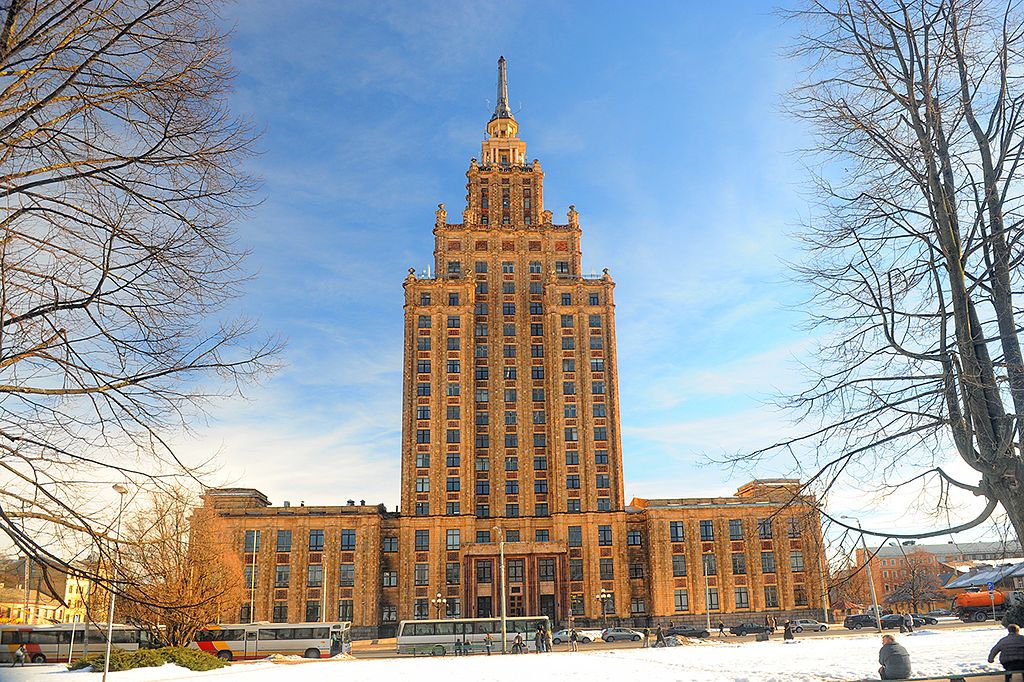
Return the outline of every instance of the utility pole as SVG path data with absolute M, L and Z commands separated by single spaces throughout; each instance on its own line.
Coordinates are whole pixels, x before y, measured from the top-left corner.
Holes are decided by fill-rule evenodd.
M 493 530 L 498 531 L 499 535 L 500 578 L 501 616 L 502 653 L 507 654 L 507 624 L 506 601 L 506 573 L 504 551 L 505 538 L 503 528 L 494 525 Z
M 868 574 L 870 591 L 871 593 L 877 630 L 881 634 L 882 628 L 880 618 L 880 612 L 873 580 L 873 573 L 870 567 L 870 553 L 866 544 L 865 536 L 859 519 L 851 516 L 844 515 L 840 518 L 855 520 L 861 533 L 861 540 L 865 556 L 865 561 L 864 565 Z

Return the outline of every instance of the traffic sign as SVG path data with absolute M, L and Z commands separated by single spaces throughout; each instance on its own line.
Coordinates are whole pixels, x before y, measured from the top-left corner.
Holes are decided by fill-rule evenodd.
M 994 590 L 994 583 L 990 581 L 990 582 L 987 583 L 987 588 L 989 592 L 993 592 Z

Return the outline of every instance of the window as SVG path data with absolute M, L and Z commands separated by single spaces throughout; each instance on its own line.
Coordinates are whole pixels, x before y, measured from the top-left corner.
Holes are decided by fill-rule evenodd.
M 548 492 L 548 483 L 546 479 L 538 479 L 534 481 L 534 492 L 538 494 L 543 494 Z
M 414 581 L 415 585 L 420 586 L 429 585 L 429 564 L 425 563 L 416 563 L 414 567 Z
M 420 293 L 420 306 L 426 306 L 431 304 L 431 297 L 429 293 Z
M 603 348 L 603 338 L 599 336 L 590 336 L 589 339 L 589 345 L 590 349 L 595 350 Z
M 568 538 L 567 543 L 569 547 L 582 547 L 582 526 L 568 526 Z
M 674 607 L 676 612 L 685 612 L 689 610 L 688 591 L 684 589 L 674 590 Z
M 446 389 L 447 396 L 456 396 L 460 395 L 460 385 L 457 383 L 448 383 Z
M 448 529 L 446 532 L 446 549 L 451 551 L 460 549 L 461 544 L 460 539 L 460 529 Z
M 446 442 L 450 444 L 456 444 L 460 442 L 460 429 L 446 429 Z
M 431 350 L 431 339 L 427 336 L 422 337 L 417 337 L 417 350 Z
M 581 513 L 581 504 L 579 499 L 569 499 L 566 506 L 568 513 Z
M 581 581 L 584 579 L 583 560 L 581 559 L 569 559 L 569 580 L 574 581 Z
M 417 363 L 417 373 L 430 373 L 431 369 L 431 364 L 429 360 L 418 360 Z
M 531 379 L 539 380 L 544 378 L 544 370 L 543 366 L 537 365 L 531 366 Z M 544 423 L 542 422 L 534 422 L 537 423 Z
M 595 450 L 595 464 L 608 464 L 608 450 Z
M 597 511 L 611 511 L 611 503 L 610 498 L 597 498 Z
M 502 303 L 502 315 L 515 315 L 515 303 Z
M 569 314 L 564 314 L 560 316 L 560 324 L 562 328 L 572 328 L 574 325 L 574 317 Z
M 480 434 L 475 437 L 474 441 L 476 447 L 481 449 L 485 449 L 489 447 L 489 436 L 485 434 Z
M 794 601 L 795 605 L 800 606 L 806 606 L 808 602 L 807 594 L 806 589 L 802 586 L 794 586 L 793 592 L 794 596 Z
M 535 542 L 548 542 L 550 539 L 550 529 L 535 529 Z
M 321 587 L 323 580 L 323 566 L 319 564 L 312 564 L 307 567 L 307 587 Z
M 417 477 L 415 481 L 415 486 L 416 492 L 429 492 L 430 488 L 430 481 L 429 477 Z
M 699 522 L 701 542 L 709 542 L 714 540 L 714 530 L 713 521 L 709 520 L 702 520 Z
M 779 604 L 777 587 L 773 586 L 767 586 L 764 588 L 765 600 L 765 606 L 768 608 L 778 608 Z
M 476 533 L 476 543 L 481 544 L 487 544 L 491 542 L 490 530 L 478 530 Z
M 579 440 L 578 433 L 578 429 L 575 427 L 567 427 L 564 432 L 565 440 L 569 442 L 575 442 Z
M 430 546 L 429 535 L 429 529 L 419 529 L 415 531 L 415 551 L 428 551 Z
M 430 429 L 417 429 L 416 434 L 416 442 L 419 444 L 426 444 L 430 443 Z
M 506 506 L 505 517 L 515 518 L 520 516 L 520 509 L 518 504 L 514 503 L 507 503 Z
M 448 373 L 459 373 L 461 370 L 461 366 L 460 361 L 456 360 L 448 360 L 446 369 Z
M 517 394 L 516 389 L 505 389 L 503 395 L 504 401 L 508 403 L 512 403 L 516 402 Z
M 569 489 L 580 489 L 580 482 L 579 475 L 572 474 L 566 476 L 566 487 Z
M 460 514 L 460 502 L 446 502 L 446 515 L 451 516 L 456 516 Z
M 607 417 L 607 406 L 603 403 L 595 403 L 593 406 L 593 417 Z
M 600 301 L 599 300 L 599 294 L 595 293 L 590 293 L 588 296 L 588 301 L 589 305 L 599 305 Z
M 628 530 L 627 533 L 627 546 L 642 546 L 642 532 L 639 530 Z
M 415 502 L 415 516 L 429 516 L 429 502 Z
M 339 621 L 349 621 L 353 620 L 353 600 L 349 599 L 339 599 L 338 614 Z
M 460 490 L 460 479 L 457 477 L 448 477 L 446 480 L 446 492 L 455 492 Z
M 382 622 L 393 622 L 397 621 L 397 607 L 394 605 L 388 605 L 386 604 L 382 606 Z
M 428 315 L 418 315 L 417 327 L 422 329 L 431 328 L 432 322 L 432 318 Z
M 502 273 L 509 274 L 514 273 L 514 262 L 504 261 L 501 266 L 502 268 Z
M 538 562 L 538 578 L 540 582 L 553 582 L 555 579 L 555 559 L 540 559 Z
M 593 381 L 592 384 L 592 394 L 597 395 L 603 395 L 605 392 L 605 381 Z
M 672 565 L 673 577 L 684 577 L 687 575 L 686 560 L 686 556 L 681 554 L 672 555 Z
M 478 503 L 476 506 L 476 516 L 482 518 L 490 518 L 490 509 L 488 504 L 482 503 Z
M 474 265 L 475 272 L 481 274 L 488 273 L 488 263 L 485 261 L 477 261 Z M 486 206 L 486 200 L 485 202 L 485 208 Z
M 489 495 L 489 481 L 485 480 L 477 480 L 475 486 L 475 493 L 478 495 Z
M 517 368 L 513 366 L 507 366 L 503 368 L 503 378 L 506 380 L 515 380 L 517 377 Z
M 258 567 L 251 564 L 249 564 L 243 567 L 243 577 L 244 585 L 250 588 L 254 587 L 257 581 L 258 575 Z
M 712 554 L 703 554 L 702 557 L 704 575 L 708 576 L 717 574 L 717 564 L 716 555 Z
M 531 315 L 539 315 L 543 314 L 543 305 L 539 302 L 531 302 L 529 306 L 529 311 Z M 539 283 L 538 286 L 538 291 L 534 292 L 533 289 L 533 283 L 531 283 L 531 293 L 541 293 Z
M 475 380 L 480 381 L 486 381 L 489 377 L 489 368 L 485 366 L 475 368 L 474 372 L 474 376 Z
M 787 521 L 787 534 L 789 538 L 799 538 L 801 534 L 800 531 L 800 526 L 799 519 L 795 518 L 788 518 Z
M 599 575 L 601 580 L 614 580 L 614 560 L 611 558 L 601 558 L 599 561 Z
M 288 619 L 288 607 L 287 602 L 274 602 L 272 614 L 272 622 L 277 623 L 287 623 Z
M 260 536 L 261 534 L 259 530 L 246 530 L 244 536 L 244 552 L 249 553 L 258 552 L 260 548 Z
M 277 565 L 275 568 L 275 579 L 274 584 L 275 588 L 285 588 L 289 587 L 290 581 L 290 565 Z
M 513 456 L 505 457 L 505 463 L 504 467 L 506 471 L 518 471 L 518 458 Z
M 346 587 L 354 586 L 355 578 L 355 565 L 351 563 L 342 563 L 339 567 L 339 586 Z
M 398 537 L 394 536 L 385 536 L 383 539 L 383 551 L 386 553 L 393 553 L 398 552 Z
M 596 474 L 596 488 L 601 489 L 608 489 L 610 486 L 610 478 L 608 474 Z
M 543 345 L 537 344 L 532 344 L 531 347 L 531 357 L 536 358 L 544 357 L 544 352 Z
M 645 600 L 646 599 L 637 597 L 631 598 L 630 610 L 632 615 L 640 615 L 646 613 Z
M 612 530 L 610 525 L 598 525 L 598 546 L 612 546 Z
M 575 349 L 575 341 L 574 337 L 570 336 L 565 336 L 561 338 L 561 348 L 564 350 L 570 350 Z
M 560 301 L 562 306 L 571 305 L 572 303 L 571 293 L 562 293 L 560 296 Z
M 632 563 L 629 567 L 629 577 L 632 579 L 640 579 L 644 577 L 643 565 L 639 563 Z
M 711 610 L 716 610 L 720 609 L 719 598 L 719 593 L 717 588 L 714 587 L 707 589 L 708 607 Z
M 426 468 L 430 466 L 430 457 L 429 453 L 423 452 L 421 453 L 416 453 L 416 457 L 415 462 L 417 468 Z
M 545 399 L 545 393 L 543 388 L 534 388 L 531 392 L 531 398 L 533 402 L 543 402 Z
M 733 574 L 738 575 L 746 574 L 746 568 L 745 555 L 742 553 L 732 553 L 732 570 Z
M 541 502 L 535 504 L 535 516 L 545 517 L 549 515 L 549 506 L 547 502 L 539 503 Z
M 515 294 L 515 283 L 510 281 L 502 282 L 502 294 Z M 505 313 L 508 314 L 515 314 L 513 313 Z
M 529 274 L 542 274 L 542 266 L 541 262 L 537 261 L 531 261 L 529 264 Z
M 306 622 L 318 622 L 320 619 L 320 608 L 321 604 L 319 600 L 314 601 L 312 600 L 306 602 L 305 617 Z
M 579 465 L 579 460 L 578 451 L 572 450 L 568 450 L 565 454 L 566 465 Z
M 460 564 L 457 562 L 447 562 L 445 575 L 446 577 L 446 584 L 452 585 L 456 585 L 460 584 Z
M 484 337 L 488 336 L 488 325 L 483 323 L 479 323 L 474 326 L 474 337 Z M 477 357 L 486 357 L 486 355 L 477 355 Z
M 772 539 L 772 530 L 771 519 L 762 519 L 758 521 L 758 534 L 760 539 Z
M 507 561 L 507 579 L 509 583 L 520 583 L 524 582 L 524 560 L 520 559 L 512 559 Z
M 562 359 L 562 368 L 563 372 L 575 372 L 575 359 Z
M 460 454 L 457 452 L 447 452 L 446 455 L 446 467 L 458 467 L 460 464 Z M 458 491 L 458 488 L 454 489 Z
M 515 495 L 519 494 L 519 482 L 516 480 L 507 480 L 505 483 L 505 491 L 506 495 Z
M 356 530 L 342 530 L 341 532 L 341 550 L 346 551 L 351 551 L 355 549 L 356 545 Z
M 493 564 L 492 560 L 478 560 L 476 563 L 476 577 L 477 583 L 483 584 L 492 582 Z
M 568 261 L 556 261 L 555 266 L 555 270 L 557 274 L 569 274 L 569 265 Z
M 478 281 L 476 284 L 476 294 L 487 294 L 489 289 L 488 283 L 485 281 Z
M 421 406 L 417 406 L 416 418 L 423 420 L 430 419 L 430 407 L 425 405 Z
M 594 441 L 603 441 L 607 440 L 607 427 L 594 427 Z
M 292 534 L 291 530 L 277 530 L 276 547 L 276 552 L 291 552 Z
M 309 542 L 308 547 L 309 551 L 323 551 L 324 545 L 324 531 L 320 529 L 309 531 Z
M 567 381 L 569 382 L 563 382 L 563 395 L 576 395 L 576 386 L 575 382 Z
M 427 619 L 429 616 L 429 603 L 427 599 L 423 598 L 414 600 L 414 619 Z M 482 220 L 486 221 L 486 215 Z
M 804 559 L 801 551 L 791 551 L 790 558 L 791 570 L 794 572 L 804 572 Z
M 397 587 L 398 583 L 398 575 L 397 571 L 384 571 L 382 574 L 382 587 Z
M 743 540 L 743 528 L 741 519 L 731 519 L 729 522 L 729 530 L 730 540 L 736 541 Z
M 588 318 L 588 326 L 592 328 L 600 328 L 602 325 L 602 320 L 601 315 L 591 314 Z
M 546 434 L 542 433 L 533 433 L 533 443 L 534 447 L 538 448 L 542 448 L 546 447 Z
M 776 569 L 775 560 L 775 556 L 773 552 L 762 552 L 761 555 L 762 573 L 775 573 Z

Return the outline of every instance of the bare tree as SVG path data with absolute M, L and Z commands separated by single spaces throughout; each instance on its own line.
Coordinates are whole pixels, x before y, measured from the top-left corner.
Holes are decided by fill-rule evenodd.
M 1002 505 L 1018 537 L 1024 537 L 1024 427 L 1024 367 L 1016 318 L 1021 282 L 1022 169 L 1024 132 L 1024 26 L 1016 0 L 1002 3 L 977 0 L 818 0 L 790 16 L 803 27 L 794 56 L 807 65 L 808 80 L 790 95 L 791 110 L 811 124 L 818 196 L 815 215 L 802 232 L 808 255 L 796 271 L 815 293 L 808 307 L 821 340 L 813 383 L 783 403 L 798 415 L 806 431 L 743 457 L 750 463 L 778 453 L 792 454 L 820 492 L 851 480 L 869 481 L 887 491 L 912 485 L 942 512 L 964 506 L 962 496 L 982 496 L 985 508 L 971 521 L 906 535 L 867 530 L 883 537 L 929 537 L 977 526 Z M 958 480 L 939 465 L 953 452 L 977 474 L 977 480 Z
M 252 322 L 222 315 L 246 277 L 232 225 L 251 203 L 255 182 L 241 169 L 254 140 L 249 124 L 232 115 L 225 102 L 232 75 L 225 38 L 217 24 L 216 3 L 202 0 L 8 0 L 0 5 L 0 356 L 0 529 L 27 555 L 52 568 L 65 569 L 76 551 L 108 556 L 116 502 L 110 484 L 127 480 L 139 488 L 172 487 L 197 475 L 194 464 L 179 460 L 168 437 L 180 434 L 210 397 L 232 394 L 273 365 L 277 342 L 255 338 Z
M 909 607 L 913 613 L 919 612 L 922 606 L 943 600 L 942 584 L 939 578 L 939 566 L 932 555 L 919 551 L 905 554 L 904 561 L 899 564 L 899 575 L 892 583 L 890 592 L 885 596 L 884 603 Z
M 239 557 L 223 545 L 225 539 L 212 532 L 212 524 L 194 516 L 206 513 L 187 488 L 148 494 L 146 503 L 131 515 L 126 524 L 128 541 L 122 544 L 118 559 L 117 584 L 123 586 L 119 620 L 136 623 L 150 630 L 155 638 L 171 646 L 189 646 L 198 629 L 217 621 L 223 604 L 241 602 L 243 593 L 243 569 Z

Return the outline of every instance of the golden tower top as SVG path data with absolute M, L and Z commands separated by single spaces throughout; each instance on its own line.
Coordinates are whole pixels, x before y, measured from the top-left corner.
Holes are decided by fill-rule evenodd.
M 487 125 L 488 138 L 482 143 L 482 162 L 485 166 L 493 164 L 502 165 L 524 165 L 526 161 L 526 143 L 517 138 L 518 124 L 515 120 L 508 103 L 508 93 L 506 69 L 506 62 L 503 56 L 498 59 L 499 76 L 495 111 Z

